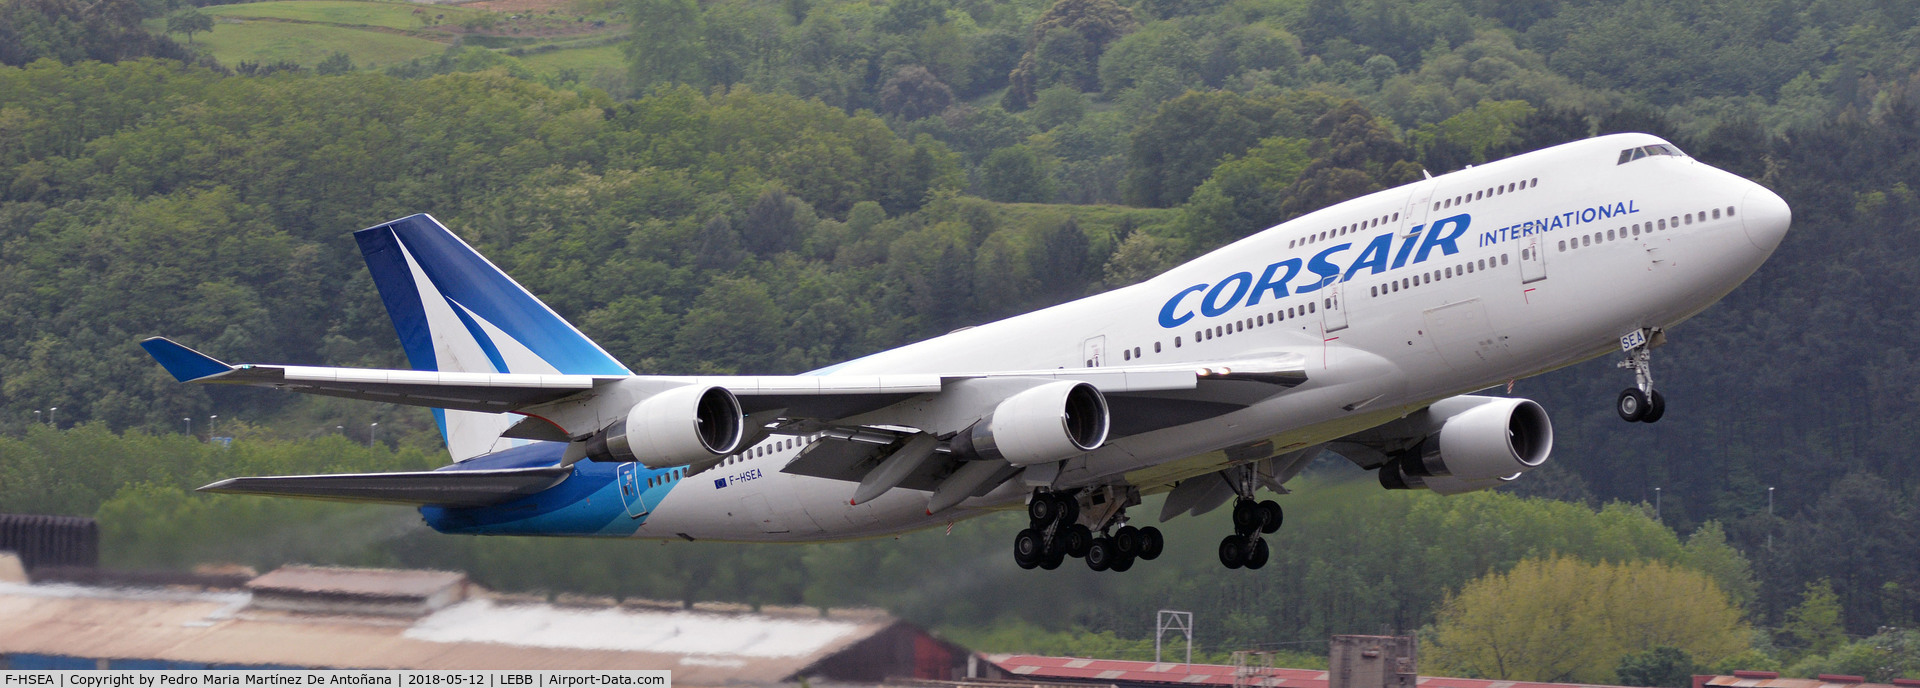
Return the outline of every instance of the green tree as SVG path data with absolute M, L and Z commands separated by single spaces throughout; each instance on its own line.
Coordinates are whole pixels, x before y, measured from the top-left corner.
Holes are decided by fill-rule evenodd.
M 947 109 L 954 101 L 952 90 L 921 65 L 910 65 L 900 68 L 884 85 L 879 94 L 881 112 L 899 117 L 906 120 L 914 120 L 939 114 Z
M 320 75 L 335 75 L 347 73 L 354 70 L 354 65 L 350 57 L 346 53 L 336 51 L 316 65 L 315 72 Z
M 1027 49 L 1009 76 L 1010 86 L 1005 102 L 1019 110 L 1030 106 L 1039 91 L 1058 82 L 1085 92 L 1099 91 L 1098 66 L 1100 57 L 1109 44 L 1136 29 L 1138 25 L 1129 9 L 1111 0 L 1057 0 L 1035 21 Z
M 1824 655 L 1839 647 L 1846 640 L 1839 599 L 1830 580 L 1822 579 L 1806 584 L 1800 603 L 1788 611 L 1782 628 L 1786 641 L 1802 655 Z
M 995 150 L 984 162 L 980 169 L 981 196 L 993 200 L 1007 202 L 1046 202 L 1053 196 L 1053 184 L 1040 158 L 1028 145 L 1016 145 Z
M 1688 688 L 1692 685 L 1692 677 L 1702 669 L 1685 650 L 1669 646 L 1658 646 L 1643 652 L 1631 653 L 1621 657 L 1615 673 L 1620 685 L 1654 688 Z
M 1621 656 L 1668 646 L 1712 662 L 1747 648 L 1747 629 L 1740 623 L 1739 614 L 1707 575 L 1654 562 L 1588 564 L 1569 558 L 1525 560 L 1506 573 L 1496 573 L 1470 583 L 1441 607 L 1429 658 L 1446 669 L 1495 679 L 1595 683 L 1612 683 Z
M 185 33 L 191 45 L 193 41 L 193 33 L 208 32 L 214 29 L 214 23 L 212 17 L 201 12 L 197 8 L 189 7 L 177 11 L 167 17 L 166 28 L 168 33 Z
M 628 58 L 636 85 L 643 88 L 657 84 L 685 83 L 700 84 L 706 79 L 701 68 L 707 54 L 704 42 L 704 21 L 695 0 L 623 0 L 630 24 L 630 40 L 622 46 Z

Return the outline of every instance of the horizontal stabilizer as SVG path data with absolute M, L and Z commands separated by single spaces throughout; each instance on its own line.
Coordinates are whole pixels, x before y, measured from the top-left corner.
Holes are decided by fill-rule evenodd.
M 563 481 L 572 471 L 571 466 L 546 466 L 541 467 L 486 470 L 447 470 L 437 471 L 230 478 L 198 489 L 207 492 L 319 499 L 339 501 L 466 507 L 491 505 L 542 491 Z
M 232 367 L 211 357 L 162 337 L 153 337 L 141 342 L 141 346 L 172 375 L 180 382 L 187 382 L 231 371 Z

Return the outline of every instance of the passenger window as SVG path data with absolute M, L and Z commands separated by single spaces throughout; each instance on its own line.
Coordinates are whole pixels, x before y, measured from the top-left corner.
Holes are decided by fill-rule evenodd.
M 1735 206 L 1728 206 L 1726 209 L 1727 216 L 1732 218 L 1735 214 Z
M 1567 248 L 1566 241 L 1561 239 L 1558 243 L 1558 250 L 1561 252 L 1565 252 Z
M 1684 216 L 1684 223 L 1688 225 L 1693 223 L 1693 214 L 1688 214 Z
M 1314 304 L 1309 302 L 1308 307 L 1308 312 L 1311 313 L 1315 312 Z
M 1500 264 L 1505 265 L 1509 263 L 1508 255 L 1502 254 L 1500 257 Z
M 1580 238 L 1582 246 L 1591 246 L 1591 236 L 1583 236 Z
M 1533 178 L 1530 183 L 1529 188 L 1537 188 L 1538 184 L 1538 178 Z
M 1123 361 L 1130 360 L 1132 355 L 1130 350 L 1123 350 Z
M 1174 344 L 1176 348 L 1180 348 L 1182 345 L 1182 341 L 1181 337 L 1176 336 L 1174 340 Z
M 1374 287 L 1370 287 L 1370 297 L 1378 297 L 1378 286 Z
M 1720 219 L 1721 212 L 1719 208 L 1712 209 L 1712 219 Z
M 1162 343 L 1156 340 L 1154 347 L 1155 353 L 1162 353 Z
M 1614 230 L 1607 230 L 1606 234 L 1608 242 L 1615 239 L 1615 234 Z
M 1452 267 L 1448 267 L 1443 270 L 1443 278 L 1452 278 Z

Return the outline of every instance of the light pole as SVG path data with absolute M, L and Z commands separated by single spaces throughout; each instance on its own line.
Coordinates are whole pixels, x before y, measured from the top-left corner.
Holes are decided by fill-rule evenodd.
M 1655 487 L 1656 499 L 1656 520 L 1664 522 L 1661 516 L 1661 504 L 1662 488 L 1658 487 Z
M 1768 502 L 1768 513 L 1769 519 L 1767 524 L 1768 532 L 1766 546 L 1770 553 L 1773 539 L 1774 497 L 1775 487 L 1770 486 L 1767 488 Z
M 57 429 L 57 414 L 58 406 L 49 408 L 49 425 Z
M 216 422 L 218 418 L 217 414 L 210 415 L 208 425 L 209 436 L 211 437 L 215 432 Z
M 374 422 L 370 424 L 369 447 L 374 446 L 376 436 L 379 423 Z
M 185 423 L 186 431 L 186 435 L 192 436 L 191 423 L 191 417 L 181 419 Z
M 36 424 L 43 424 L 43 412 L 39 410 L 34 410 L 35 416 L 35 420 Z

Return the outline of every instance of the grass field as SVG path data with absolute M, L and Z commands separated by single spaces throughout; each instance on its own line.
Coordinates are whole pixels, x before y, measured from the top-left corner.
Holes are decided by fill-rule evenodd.
M 231 66 L 247 61 L 266 63 L 281 61 L 291 61 L 310 68 L 336 51 L 347 53 L 358 68 L 376 67 L 435 54 L 445 49 L 445 45 L 424 39 L 388 33 L 325 25 L 263 21 L 248 21 L 233 23 L 222 21 L 212 31 L 194 35 L 194 46 L 200 50 L 210 52 L 221 64 Z
M 529 55 L 520 58 L 525 65 L 536 73 L 547 74 L 556 74 L 565 69 L 572 69 L 582 76 L 588 76 L 604 69 L 624 69 L 627 61 L 620 45 L 615 44 L 583 48 L 557 50 Z
M 445 14 L 444 23 L 457 23 L 463 18 L 481 12 L 446 6 L 430 6 L 385 2 L 360 2 L 348 0 L 274 0 L 274 1 L 206 7 L 203 12 L 221 17 L 283 19 L 331 24 L 371 26 L 399 29 L 414 29 L 424 26 L 424 19 Z M 424 11 L 424 15 L 413 14 L 417 10 Z

